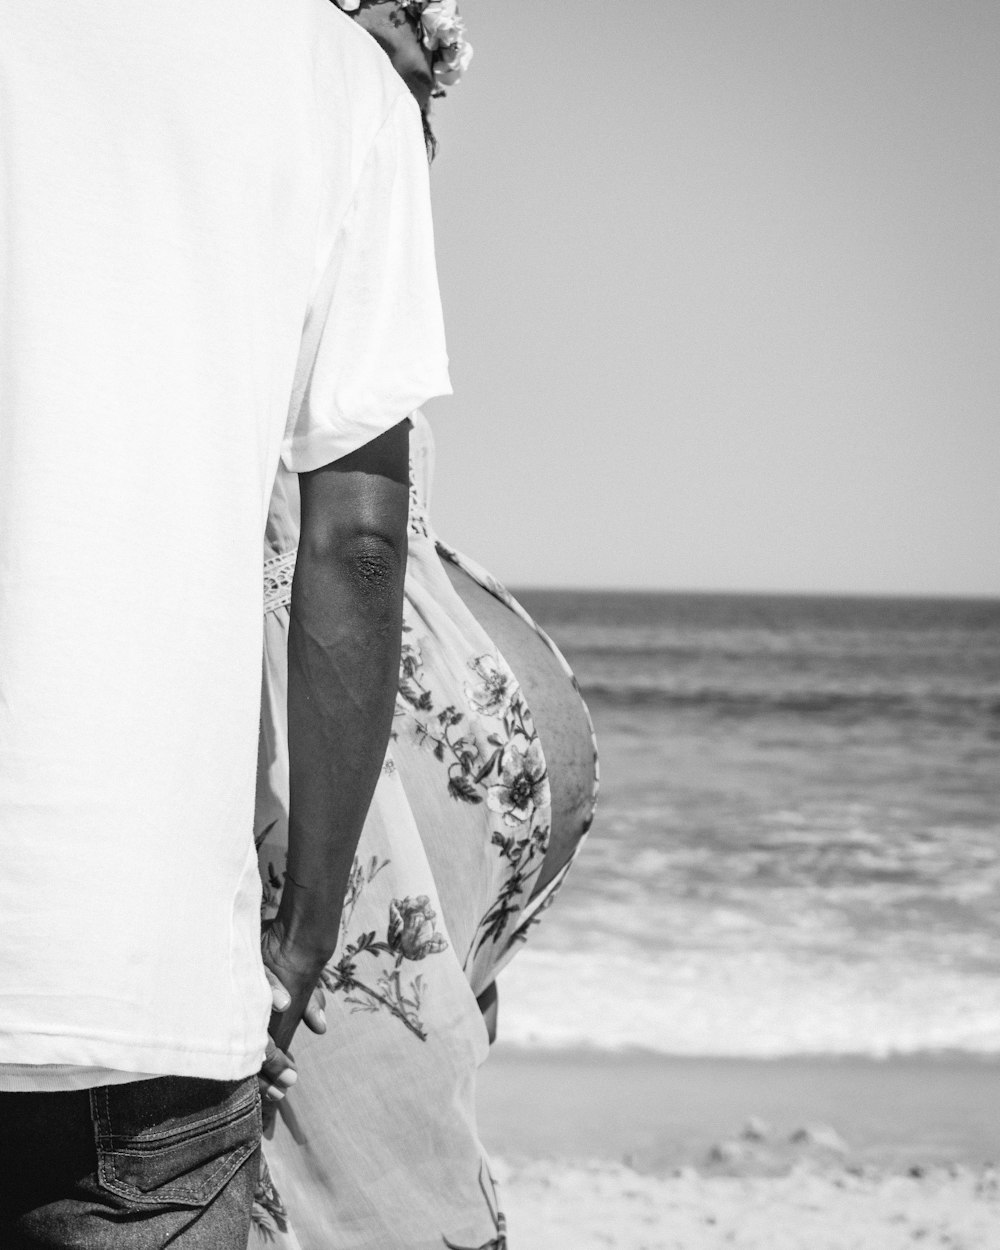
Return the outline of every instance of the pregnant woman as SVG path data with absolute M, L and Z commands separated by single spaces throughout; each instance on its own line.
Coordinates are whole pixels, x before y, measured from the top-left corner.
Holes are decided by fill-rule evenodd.
M 429 427 L 419 412 L 411 418 L 411 492 L 402 656 L 394 732 L 358 850 L 341 921 L 341 942 L 323 977 L 329 1028 L 320 1036 L 301 1030 L 294 1041 L 298 1081 L 267 1134 L 251 1247 L 387 1250 L 450 1246 L 457 1250 L 505 1247 L 503 1220 L 475 1123 L 475 1071 L 486 1055 L 496 1012 L 495 977 L 559 887 L 590 822 L 596 791 L 596 760 L 590 721 L 565 661 L 517 603 L 487 574 L 436 539 L 427 512 L 434 453 Z M 276 910 L 283 878 L 288 798 L 285 698 L 288 607 L 298 528 L 297 478 L 282 471 L 275 486 L 265 545 L 265 662 L 256 830 L 268 917 Z M 378 38 L 426 111 L 432 89 L 455 82 L 470 56 L 453 2 L 359 4 L 341 3 Z

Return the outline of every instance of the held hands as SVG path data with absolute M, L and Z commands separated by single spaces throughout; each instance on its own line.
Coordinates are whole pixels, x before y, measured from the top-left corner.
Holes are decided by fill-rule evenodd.
M 294 1062 L 287 1048 L 300 1019 L 315 1034 L 326 1032 L 325 997 L 322 989 L 317 983 L 319 974 L 310 962 L 301 959 L 282 945 L 276 926 L 271 923 L 265 925 L 262 935 L 262 952 L 265 973 L 272 992 L 272 1010 L 265 1060 L 258 1078 L 262 1096 L 272 1104 L 281 1101 L 297 1079 Z

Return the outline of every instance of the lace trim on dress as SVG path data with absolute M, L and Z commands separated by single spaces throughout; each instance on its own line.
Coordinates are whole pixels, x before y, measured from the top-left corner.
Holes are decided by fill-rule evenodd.
M 263 567 L 264 591 L 264 613 L 271 612 L 290 604 L 292 582 L 296 560 L 297 548 L 266 560 Z
M 412 460 L 411 461 L 409 476 L 409 500 L 408 531 L 412 536 L 430 538 L 429 522 L 427 509 L 422 500 L 415 478 Z

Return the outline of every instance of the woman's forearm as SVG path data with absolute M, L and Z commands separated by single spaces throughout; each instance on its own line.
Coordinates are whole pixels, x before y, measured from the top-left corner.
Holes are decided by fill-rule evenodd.
M 323 469 L 300 475 L 301 533 L 292 590 L 288 658 L 288 713 L 290 794 L 287 873 L 277 916 L 265 930 L 262 947 L 265 963 L 291 994 L 291 1006 L 272 1022 L 272 1037 L 285 1050 L 320 973 L 336 947 L 343 902 L 356 848 L 384 759 L 391 729 L 399 669 L 408 508 L 408 422 L 403 422 L 367 445 Z
M 341 909 L 357 844 L 384 759 L 390 731 L 398 679 L 405 553 L 379 537 L 367 535 L 353 540 L 348 549 L 331 556 L 300 549 L 293 590 L 289 640 L 288 707 L 290 772 L 289 844 L 286 881 L 277 919 L 286 938 L 304 955 L 312 954 L 321 965 L 330 957 L 337 942 Z

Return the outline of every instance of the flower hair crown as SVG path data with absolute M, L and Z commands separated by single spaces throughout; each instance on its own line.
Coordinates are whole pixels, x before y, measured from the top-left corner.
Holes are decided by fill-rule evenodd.
M 464 25 L 458 11 L 457 0 L 397 0 L 397 9 L 419 26 L 422 45 L 431 56 L 436 94 L 444 94 L 443 88 L 456 84 L 464 73 L 472 59 L 473 49 L 466 39 Z M 348 13 L 353 13 L 365 6 L 366 0 L 335 0 L 336 5 Z

